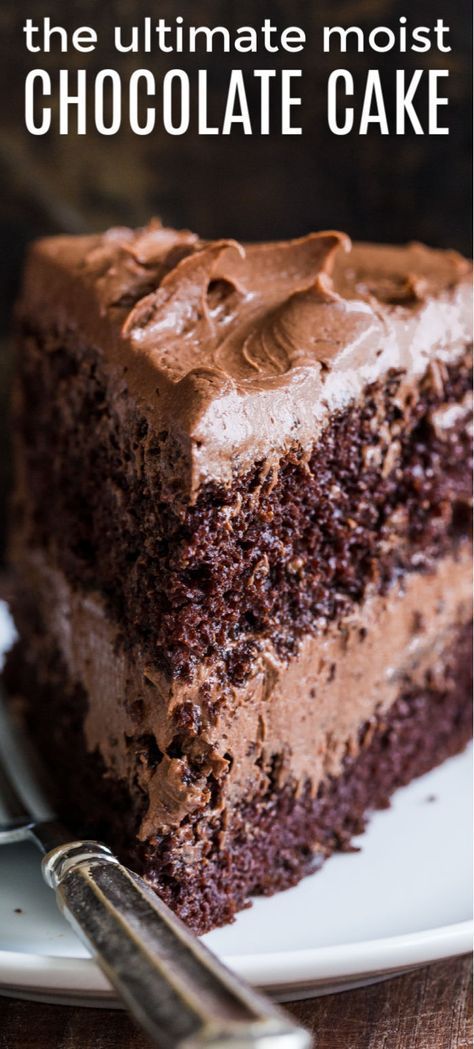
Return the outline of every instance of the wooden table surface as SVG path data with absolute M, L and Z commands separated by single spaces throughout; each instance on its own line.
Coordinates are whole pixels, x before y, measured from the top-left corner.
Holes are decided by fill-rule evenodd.
M 314 1035 L 314 1049 L 470 1049 L 472 1043 L 472 958 L 462 958 L 439 963 L 367 988 L 293 1004 L 287 1007 Z M 151 1043 L 123 1012 L 45 1005 L 0 998 L 0 1049 L 151 1049 Z

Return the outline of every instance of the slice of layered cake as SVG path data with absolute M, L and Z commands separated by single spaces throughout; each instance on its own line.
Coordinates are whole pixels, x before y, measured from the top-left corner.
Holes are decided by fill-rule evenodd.
M 367 810 L 384 804 L 393 790 L 462 748 L 470 733 L 469 363 L 471 280 L 469 266 L 458 254 L 421 247 L 353 246 L 339 233 L 313 234 L 292 242 L 243 246 L 232 241 L 209 242 L 153 224 L 142 230 L 114 229 L 103 235 L 42 240 L 30 251 L 18 313 L 19 359 L 16 395 L 16 483 L 9 555 L 17 578 L 14 610 L 20 638 L 7 672 L 11 691 L 23 698 L 32 733 L 55 771 L 69 819 L 73 810 L 79 828 L 103 836 L 198 932 L 230 919 L 251 893 L 269 893 L 292 884 L 360 830 Z

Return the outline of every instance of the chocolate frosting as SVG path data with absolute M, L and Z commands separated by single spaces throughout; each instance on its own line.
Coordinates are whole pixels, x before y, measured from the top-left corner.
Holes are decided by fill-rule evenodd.
M 336 232 L 315 233 L 289 242 L 243 245 L 231 240 L 204 242 L 191 232 L 167 229 L 155 220 L 142 230 L 115 228 L 100 236 L 50 238 L 33 245 L 27 267 L 21 313 L 36 322 L 76 328 L 107 355 L 111 368 L 156 425 L 171 432 L 183 450 L 183 489 L 190 500 L 208 480 L 226 481 L 256 460 L 276 461 L 295 443 L 309 450 L 328 413 L 358 397 L 367 383 L 380 379 L 390 368 L 403 369 L 409 379 L 423 374 L 431 358 L 454 359 L 472 336 L 470 264 L 455 252 L 438 251 L 416 244 L 400 247 L 352 244 L 346 235 Z
M 219 782 L 219 808 L 268 786 L 267 776 L 273 754 L 280 755 L 282 782 L 290 778 L 301 786 L 310 781 L 315 794 L 322 779 L 339 774 L 345 755 L 358 753 L 361 724 L 367 726 L 395 701 L 404 677 L 421 684 L 428 669 L 433 683 L 442 672 L 444 647 L 459 625 L 469 621 L 472 606 L 471 547 L 465 543 L 456 556 L 443 559 L 432 573 L 422 576 L 412 574 L 397 582 L 386 595 L 369 593 L 363 607 L 357 607 L 341 622 L 331 624 L 323 637 L 306 636 L 295 657 L 288 662 L 278 658 L 270 642 L 263 646 L 252 676 L 244 686 L 225 689 L 211 667 L 203 665 L 196 682 L 169 681 L 148 665 L 138 648 L 125 652 L 100 595 L 73 590 L 39 550 L 25 554 L 24 570 L 38 599 L 39 608 L 74 681 L 82 683 L 89 698 L 89 708 L 84 727 L 88 750 L 98 750 L 110 775 L 133 782 L 137 772 L 134 736 L 151 735 L 164 756 L 156 768 L 138 767 L 138 781 L 148 800 L 141 832 L 142 838 L 177 827 L 186 815 L 204 810 L 210 802 L 209 773 Z M 185 700 L 200 711 L 201 728 L 193 744 L 199 754 L 200 778 L 190 777 L 186 757 L 169 754 L 174 734 L 173 713 Z M 206 722 L 200 685 L 204 679 L 220 711 L 215 722 Z

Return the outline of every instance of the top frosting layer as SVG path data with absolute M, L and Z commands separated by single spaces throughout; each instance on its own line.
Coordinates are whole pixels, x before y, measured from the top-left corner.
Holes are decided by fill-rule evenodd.
M 204 242 L 191 232 L 166 229 L 156 220 L 140 231 L 118 228 L 97 236 L 48 238 L 33 245 L 27 266 L 21 312 L 39 321 L 79 330 L 101 350 L 160 428 L 170 429 L 186 451 L 188 466 L 186 482 L 191 497 L 208 480 L 226 481 L 255 460 L 278 458 L 293 443 L 311 447 L 327 414 L 358 397 L 365 386 L 395 368 L 415 378 L 425 371 L 431 359 L 454 359 L 471 339 L 471 283 L 469 263 L 456 253 L 430 249 L 418 244 L 396 247 L 355 244 L 338 232 L 315 233 L 289 242 L 244 245 L 232 240 Z

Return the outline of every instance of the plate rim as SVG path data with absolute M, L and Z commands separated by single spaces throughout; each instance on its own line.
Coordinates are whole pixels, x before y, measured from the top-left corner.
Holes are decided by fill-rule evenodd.
M 332 981 L 373 976 L 392 971 L 397 972 L 420 965 L 468 953 L 472 948 L 474 924 L 470 918 L 457 923 L 409 933 L 346 944 L 331 945 L 324 947 L 246 955 L 225 955 L 223 959 L 238 975 L 267 990 L 297 988 L 300 983 L 317 987 Z M 92 958 L 84 958 L 0 950 L 0 989 L 15 991 L 54 991 L 82 998 L 105 998 L 112 1004 L 117 998 L 105 976 Z

